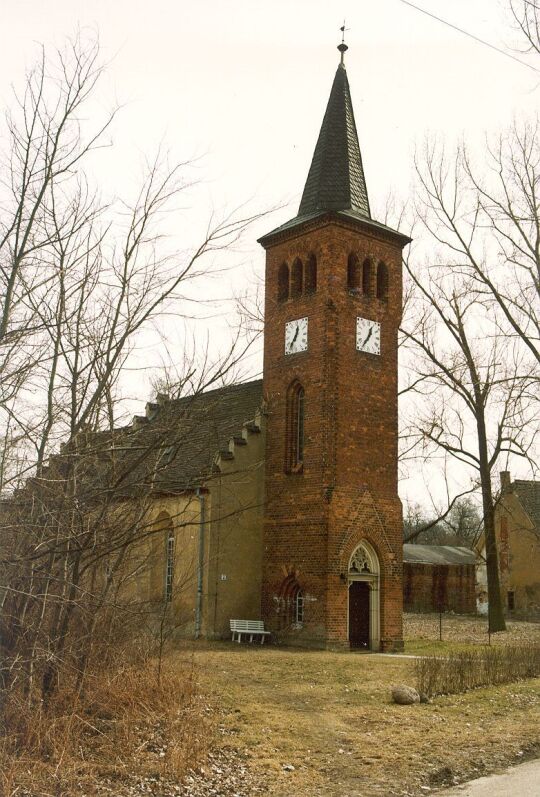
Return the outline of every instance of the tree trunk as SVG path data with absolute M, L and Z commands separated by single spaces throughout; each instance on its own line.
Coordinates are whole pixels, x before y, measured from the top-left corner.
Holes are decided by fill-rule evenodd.
M 479 448 L 480 474 L 482 496 L 486 553 L 486 562 L 488 597 L 488 617 L 489 629 L 491 633 L 506 630 L 501 594 L 496 536 L 495 532 L 494 511 L 494 505 L 491 484 L 491 474 L 488 457 L 485 421 L 483 409 L 478 408 L 477 415 L 477 424 Z

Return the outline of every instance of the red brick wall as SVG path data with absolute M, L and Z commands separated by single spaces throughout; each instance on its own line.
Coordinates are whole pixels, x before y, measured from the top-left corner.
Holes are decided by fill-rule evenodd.
M 363 227 L 332 221 L 275 242 L 267 249 L 264 370 L 264 389 L 268 407 L 266 466 L 266 501 L 263 577 L 263 615 L 271 629 L 279 628 L 276 598 L 282 580 L 293 572 L 307 597 L 303 628 L 285 635 L 300 644 L 347 644 L 347 571 L 350 555 L 362 538 L 368 539 L 377 552 L 381 565 L 381 638 L 384 649 L 401 645 L 401 586 L 402 526 L 401 506 L 397 494 L 397 332 L 401 314 L 401 247 L 395 241 L 374 236 Z M 286 389 L 297 378 L 305 388 L 305 433 L 304 466 L 302 474 L 284 473 Z M 347 289 L 347 258 L 354 251 L 361 262 L 368 256 L 373 260 L 373 292 L 377 261 L 383 260 L 389 271 L 388 301 L 351 295 Z M 317 258 L 317 293 L 278 303 L 278 269 L 285 260 L 290 266 L 297 256 L 305 262 L 312 252 Z M 382 322 L 381 357 L 356 351 L 355 341 L 357 315 Z M 284 356 L 284 323 L 305 316 L 309 318 L 309 351 Z
M 412 563 L 403 563 L 403 601 L 405 610 L 423 612 L 444 610 L 459 613 L 474 613 L 476 609 L 475 586 L 475 568 L 474 564 L 466 565 L 448 565 L 444 566 Z

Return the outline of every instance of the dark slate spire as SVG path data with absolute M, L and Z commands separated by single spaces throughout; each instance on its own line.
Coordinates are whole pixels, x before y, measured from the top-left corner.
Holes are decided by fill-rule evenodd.
M 371 218 L 369 203 L 348 81 L 344 65 L 344 55 L 348 48 L 343 39 L 338 48 L 341 55 L 341 61 L 336 73 L 297 216 L 258 239 L 266 249 L 282 237 L 297 233 L 300 228 L 308 229 L 314 225 L 330 219 L 339 221 L 361 230 L 369 229 L 371 233 L 391 239 L 403 246 L 411 242 L 409 237 Z M 341 30 L 345 32 L 345 24 Z
M 368 219 L 371 218 L 367 191 L 347 76 L 343 57 L 347 47 L 343 42 L 337 47 L 341 54 L 341 61 L 336 73 L 298 212 L 298 217 L 323 211 L 341 211 L 350 210 Z

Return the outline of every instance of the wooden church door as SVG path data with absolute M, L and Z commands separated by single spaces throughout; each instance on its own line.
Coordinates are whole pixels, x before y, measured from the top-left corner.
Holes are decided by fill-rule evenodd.
M 350 583 L 349 592 L 349 640 L 351 648 L 369 649 L 370 635 L 370 589 L 369 584 L 365 581 L 354 581 Z

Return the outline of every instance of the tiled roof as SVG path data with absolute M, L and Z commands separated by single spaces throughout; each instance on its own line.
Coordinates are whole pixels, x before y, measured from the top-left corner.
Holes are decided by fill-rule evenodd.
M 370 209 L 347 75 L 344 66 L 340 65 L 336 73 L 299 208 L 298 217 L 318 211 L 351 209 L 370 219 Z
M 464 547 L 452 546 L 423 545 L 411 544 L 403 544 L 403 562 L 410 563 L 445 565 L 453 564 L 458 565 L 475 564 L 476 558 L 474 551 Z
M 214 470 L 217 456 L 222 452 L 223 459 L 234 459 L 229 449 L 231 439 L 243 444 L 242 433 L 258 433 L 262 400 L 262 379 L 250 382 L 229 386 L 174 400 L 161 396 L 158 402 L 148 404 L 146 415 L 136 416 L 131 425 L 108 432 L 89 433 L 78 441 L 78 447 L 81 452 L 81 478 L 87 481 L 89 494 L 94 493 L 96 501 L 105 492 L 113 490 L 116 496 L 147 496 L 153 492 L 178 493 L 201 486 Z M 70 452 L 70 446 L 63 446 L 60 454 L 51 457 L 49 470 L 44 474 L 43 482 L 45 486 L 55 473 L 62 472 Z
M 359 223 L 377 233 L 382 233 L 397 238 L 402 246 L 410 242 L 410 238 L 382 224 L 371 219 L 370 207 L 346 70 L 340 63 L 336 73 L 300 204 L 297 216 L 260 238 L 259 242 L 264 246 L 276 235 L 288 232 L 325 216 Z
M 140 436 L 152 435 L 153 427 L 162 438 L 154 472 L 153 489 L 167 492 L 196 486 L 211 472 L 216 454 L 228 449 L 230 438 L 241 435 L 243 424 L 253 420 L 262 403 L 262 379 L 250 382 L 226 387 L 168 402 L 161 406 L 155 418 L 141 431 Z
M 540 482 L 529 480 L 514 480 L 511 486 L 513 491 L 517 496 L 524 510 L 528 514 L 536 529 L 540 531 Z

